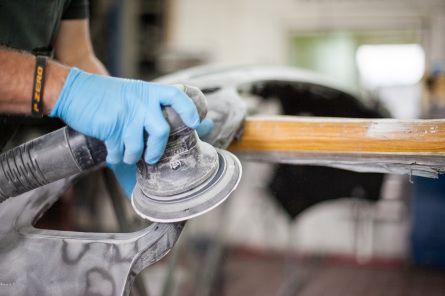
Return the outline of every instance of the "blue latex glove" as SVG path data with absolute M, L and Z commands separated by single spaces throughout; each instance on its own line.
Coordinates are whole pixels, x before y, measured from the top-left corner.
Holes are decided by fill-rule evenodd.
M 110 165 L 109 166 L 113 171 L 120 185 L 125 192 L 128 198 L 130 198 L 136 183 L 136 174 L 137 168 L 135 164 L 131 165 L 126 164 L 121 162 L 121 163 Z M 212 120 L 205 118 L 201 123 L 196 129 L 199 137 L 204 137 L 212 131 L 214 124 Z
M 84 134 L 98 139 L 104 142 L 107 148 L 107 163 L 116 164 L 123 162 L 127 164 L 134 164 L 140 159 L 144 150 L 144 128 L 149 135 L 146 145 L 144 157 L 145 161 L 150 164 L 156 163 L 163 154 L 169 134 L 170 128 L 163 115 L 161 106 L 170 106 L 179 114 L 186 125 L 192 128 L 196 128 L 200 120 L 194 103 L 184 92 L 173 86 L 151 83 L 135 80 L 116 78 L 86 73 L 76 68 L 72 68 L 69 73 L 55 106 L 52 110 L 50 116 L 62 118 L 67 125 Z
M 210 134 L 214 127 L 214 123 L 211 119 L 207 118 L 206 118 L 204 119 L 203 119 L 196 129 L 197 133 L 200 138 L 203 138 Z
M 108 165 L 109 168 L 111 168 L 119 184 L 126 194 L 127 198 L 130 198 L 133 190 L 136 184 L 136 177 L 137 167 L 135 164 L 129 165 L 122 162 L 117 164 Z

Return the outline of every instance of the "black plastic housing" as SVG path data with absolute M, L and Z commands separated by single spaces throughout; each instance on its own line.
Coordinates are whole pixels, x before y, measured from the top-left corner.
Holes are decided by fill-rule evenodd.
M 12 149 L 0 155 L 0 202 L 49 183 L 77 174 L 101 164 L 105 161 L 107 153 L 105 145 L 99 140 L 81 134 L 68 127 L 65 127 L 30 141 Z

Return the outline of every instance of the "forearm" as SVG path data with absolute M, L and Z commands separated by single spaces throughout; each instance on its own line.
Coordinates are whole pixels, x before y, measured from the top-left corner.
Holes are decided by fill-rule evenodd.
M 61 23 L 54 47 L 55 51 L 55 59 L 66 65 L 78 68 L 87 72 L 97 74 L 108 75 L 107 71 L 100 61 L 95 56 L 92 44 L 91 44 L 88 21 L 85 19 L 83 20 L 66 20 Z
M 104 66 L 97 58 L 94 54 L 92 54 L 84 57 L 83 58 L 68 64 L 68 65 L 73 66 L 90 73 L 102 75 L 110 75 Z
M 34 75 L 35 59 L 33 55 L 12 50 L 0 48 L 0 113 L 31 114 L 31 101 Z M 69 71 L 69 68 L 58 63 L 52 60 L 48 60 L 45 84 L 43 91 L 44 113 L 49 114 L 59 95 Z

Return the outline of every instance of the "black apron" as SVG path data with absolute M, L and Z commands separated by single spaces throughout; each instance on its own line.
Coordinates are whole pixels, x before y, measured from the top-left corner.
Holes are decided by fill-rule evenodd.
M 61 20 L 66 19 L 83 19 L 88 17 L 88 5 L 87 0 L 0 0 L 0 45 L 11 48 L 26 51 L 34 54 L 45 55 L 49 57 L 53 56 L 53 46 Z M 19 134 L 21 129 L 25 129 L 28 127 L 41 127 L 44 132 L 55 129 L 63 125 L 59 120 L 51 118 L 35 119 L 25 116 L 0 114 L 0 151 L 2 151 L 7 143 L 12 140 L 15 134 Z M 30 109 L 31 107 L 31 92 L 30 95 Z

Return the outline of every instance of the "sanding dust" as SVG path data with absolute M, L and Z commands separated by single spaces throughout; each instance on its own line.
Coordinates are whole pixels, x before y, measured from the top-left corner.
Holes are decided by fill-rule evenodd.
M 411 134 L 416 134 L 417 137 L 421 135 L 426 135 L 435 134 L 439 132 L 439 127 L 436 125 L 422 127 L 424 126 L 414 124 L 412 123 L 396 121 L 380 121 L 378 122 L 372 122 L 369 126 L 367 132 L 367 136 L 371 138 L 380 139 L 394 139 L 409 138 Z

